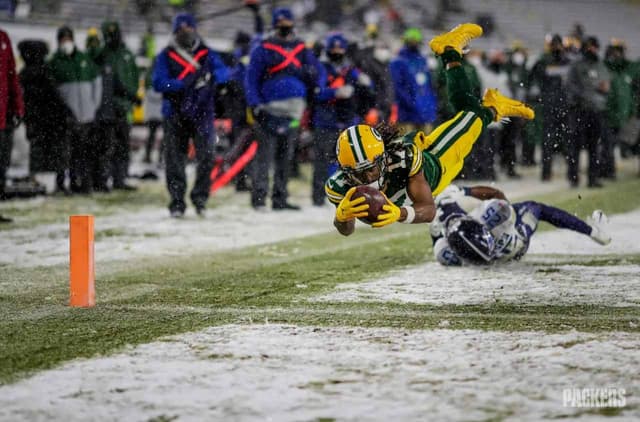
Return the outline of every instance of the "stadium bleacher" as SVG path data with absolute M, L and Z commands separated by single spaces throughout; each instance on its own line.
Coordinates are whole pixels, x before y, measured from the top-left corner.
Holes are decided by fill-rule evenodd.
M 442 15 L 436 14 L 439 2 L 435 0 L 419 2 L 412 0 L 398 0 L 391 3 L 402 12 L 406 24 L 423 26 L 430 21 L 434 26 L 424 28 L 427 37 L 441 31 L 433 22 L 437 18 L 439 27 L 446 28 L 463 21 L 475 21 L 478 16 L 491 15 L 497 27 L 493 36 L 483 38 L 474 42 L 474 46 L 484 49 L 500 48 L 517 38 L 531 49 L 541 49 L 545 33 L 567 34 L 576 22 L 581 22 L 589 34 L 595 34 L 605 41 L 612 37 L 627 39 L 640 39 L 640 28 L 637 24 L 637 18 L 640 14 L 640 3 L 619 0 L 604 2 L 594 0 L 572 0 L 568 1 L 538 0 L 525 1 L 505 0 L 461 0 L 456 2 L 458 11 Z M 65 24 L 81 29 L 97 26 L 107 18 L 118 20 L 126 33 L 143 33 L 146 27 L 144 17 L 139 15 L 134 1 L 126 0 L 42 0 L 31 3 L 31 14 L 23 19 L 32 24 L 57 26 Z M 200 32 L 209 38 L 232 39 L 238 29 L 249 30 L 253 27 L 252 15 L 247 11 L 240 11 L 226 15 L 222 18 L 209 19 L 200 21 Z M 169 33 L 171 18 L 174 12 L 166 1 L 158 1 L 158 7 L 152 10 L 155 31 L 159 33 Z M 201 16 L 223 11 L 238 6 L 239 0 L 200 0 L 197 4 L 197 14 Z M 640 57 L 640 45 L 629 43 L 629 57 Z M 359 32 L 359 23 L 348 21 L 344 25 L 347 32 Z M 0 22 L 12 18 L 0 15 Z

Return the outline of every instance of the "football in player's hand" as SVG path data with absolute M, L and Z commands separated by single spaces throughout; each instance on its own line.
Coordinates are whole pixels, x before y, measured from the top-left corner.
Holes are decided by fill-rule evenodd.
M 367 217 L 358 218 L 359 220 L 367 224 L 371 224 L 378 221 L 378 215 L 387 212 L 382 209 L 383 205 L 387 204 L 386 197 L 377 189 L 367 185 L 361 185 L 356 187 L 356 190 L 351 199 L 353 200 L 363 196 L 365 197 L 365 203 L 369 204 L 368 215 Z

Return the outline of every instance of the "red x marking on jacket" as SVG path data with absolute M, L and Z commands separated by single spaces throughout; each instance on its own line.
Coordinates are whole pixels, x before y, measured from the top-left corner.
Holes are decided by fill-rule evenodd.
M 194 73 L 196 70 L 194 65 L 186 60 L 174 51 L 170 51 L 169 55 L 172 59 L 178 63 L 183 66 L 183 70 L 177 78 L 177 79 L 181 80 L 191 73 Z M 193 60 L 197 62 L 199 59 L 208 53 L 208 51 L 206 48 L 199 51 L 194 55 Z
M 268 69 L 268 73 L 274 73 L 284 69 L 291 64 L 292 64 L 297 68 L 301 67 L 301 61 L 296 57 L 305 47 L 304 42 L 297 45 L 290 51 L 286 49 L 279 45 L 267 42 L 262 44 L 263 47 L 270 50 L 275 51 L 284 57 L 284 60 L 280 63 Z

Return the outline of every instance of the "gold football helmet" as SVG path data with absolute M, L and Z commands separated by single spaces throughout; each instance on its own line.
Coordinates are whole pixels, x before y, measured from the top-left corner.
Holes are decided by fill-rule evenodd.
M 377 180 L 379 184 L 379 188 L 382 188 L 386 169 L 386 154 L 383 140 L 381 136 L 374 128 L 367 125 L 354 125 L 344 130 L 339 136 L 336 147 L 336 153 L 337 159 L 342 170 L 350 183 L 356 185 L 369 184 Z

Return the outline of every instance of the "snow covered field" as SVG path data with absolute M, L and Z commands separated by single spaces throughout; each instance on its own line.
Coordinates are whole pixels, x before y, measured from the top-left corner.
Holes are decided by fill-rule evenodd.
M 640 419 L 639 332 L 569 332 L 551 334 L 539 331 L 454 330 L 444 315 L 437 330 L 412 330 L 397 328 L 302 326 L 272 324 L 224 325 L 164 338 L 149 344 L 126 348 L 112 355 L 71 361 L 0 388 L 0 421 L 80 420 L 263 420 L 286 421 L 313 420 L 471 420 L 504 419 L 513 421 L 570 418 L 599 421 L 605 414 L 598 408 L 564 407 L 564 389 L 601 388 L 624 389 L 626 407 L 610 410 L 615 420 L 636 420 Z M 398 303 L 440 305 L 467 305 L 500 303 L 530 305 L 599 305 L 615 308 L 640 306 L 640 266 L 632 262 L 607 264 L 605 259 L 640 253 L 636 238 L 640 230 L 639 210 L 612 217 L 608 227 L 614 242 L 603 248 L 584 236 L 565 231 L 550 231 L 537 234 L 524 261 L 495 268 L 446 268 L 430 262 L 392 272 L 377 280 L 339 285 L 331 292 L 307 298 L 312 303 Z M 213 208 L 204 220 L 191 216 L 181 221 L 169 219 L 165 209 L 144 208 L 137 212 L 97 218 L 95 230 L 112 232 L 95 242 L 98 272 L 115 263 L 145 257 L 168 257 L 200 251 L 220 251 L 332 231 L 333 207 L 315 208 L 301 197 L 294 200 L 304 205 L 304 212 L 254 212 L 244 204 L 229 204 Z M 64 264 L 68 258 L 68 237 L 66 224 L 43 224 L 30 229 L 5 230 L 0 237 L 0 264 L 23 267 Z M 532 180 L 499 184 L 514 199 L 563 189 L 564 181 L 544 185 Z M 590 265 L 587 261 L 595 255 L 604 258 L 602 265 Z M 628 323 L 631 331 L 640 326 L 640 314 Z M 219 311 L 203 307 L 202 313 Z
M 572 417 L 597 421 L 603 416 L 594 408 L 564 407 L 563 398 L 564 388 L 623 388 L 627 404 L 616 419 L 635 420 L 640 417 L 640 379 L 636 376 L 640 367 L 640 333 L 561 333 L 460 330 L 413 330 L 351 327 L 308 327 L 269 325 L 228 325 L 170 337 L 110 356 L 74 361 L 0 389 L 0 420 L 147 420 L 160 417 L 182 420 L 268 420 L 287 421 L 328 419 L 345 420 L 482 420 L 496 417 L 514 421 Z M 609 226 L 615 242 L 605 249 L 587 239 L 567 232 L 547 232 L 538 234 L 524 263 L 489 269 L 445 268 L 433 262 L 403 270 L 376 281 L 340 285 L 334 293 L 311 299 L 315 301 L 368 301 L 443 304 L 476 304 L 497 301 L 528 304 L 591 303 L 612 306 L 640 306 L 639 265 L 599 266 L 563 265 L 536 268 L 535 263 L 546 263 L 592 253 L 638 253 L 640 249 L 632 240 L 640 220 L 639 211 L 613 217 Z M 253 233 L 268 236 L 264 228 L 253 227 Z M 322 227 L 307 227 L 310 233 Z M 291 223 L 289 230 L 301 229 Z M 566 241 L 574 245 L 568 252 Z M 202 222 L 184 222 L 188 226 Z
M 621 254 L 640 254 L 640 245 L 637 240 L 640 229 L 640 211 L 612 216 L 606 227 L 612 236 L 612 244 L 603 247 L 585 236 L 565 229 L 534 234 L 529 251 L 521 262 L 485 268 L 480 267 L 446 268 L 432 261 L 412 268 L 397 271 L 382 279 L 363 283 L 342 283 L 335 292 L 315 299 L 319 301 L 342 302 L 359 302 L 364 301 L 439 304 L 475 304 L 499 302 L 530 304 L 565 304 L 588 303 L 610 306 L 640 306 L 640 266 L 634 264 L 605 266 L 580 265 L 580 257 L 596 256 L 611 257 Z M 565 263 L 578 260 L 574 265 Z
M 640 335 L 620 333 L 602 334 L 569 333 L 548 335 L 540 332 L 500 332 L 469 330 L 448 330 L 418 331 L 387 329 L 297 327 L 267 324 L 242 326 L 228 325 L 173 337 L 131 349 L 113 356 L 72 362 L 15 384 L 0 388 L 0 420 L 121 420 L 140 421 L 163 417 L 168 420 L 175 416 L 181 421 L 216 420 L 248 421 L 253 420 L 291 421 L 314 420 L 483 420 L 502 417 L 516 421 L 561 418 L 583 415 L 582 420 L 598 420 L 603 417 L 593 409 L 564 407 L 563 392 L 565 388 L 625 388 L 626 406 L 618 419 L 633 420 L 640 418 L 640 379 L 636 376 L 640 363 Z

